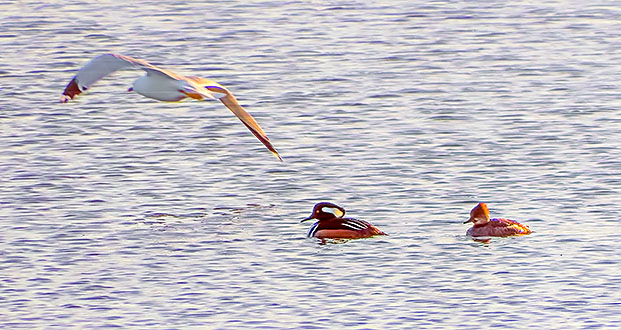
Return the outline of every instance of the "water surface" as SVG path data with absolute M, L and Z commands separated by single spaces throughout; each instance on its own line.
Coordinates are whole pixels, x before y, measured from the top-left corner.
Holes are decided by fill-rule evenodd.
M 228 1 L 142 2 L 123 5 L 116 1 L 81 2 L 23 1 L 0 3 L 0 142 L 0 324 L 7 329 L 57 328 L 276 329 L 534 328 L 621 328 L 620 214 L 621 196 L 621 119 L 619 104 L 621 61 L 621 11 L 616 3 L 572 1 L 502 3 L 488 2 L 334 1 Z M 58 104 L 61 91 L 79 67 L 102 52 L 115 52 L 144 59 L 180 73 L 208 76 L 231 89 L 262 126 L 286 161 L 279 163 L 220 102 L 159 103 L 125 91 L 142 72 L 124 71 L 104 80 L 70 104 Z M 305 237 L 309 223 L 299 224 L 316 202 L 326 200 L 345 206 L 348 215 L 372 222 L 391 236 L 326 245 Z M 466 237 L 468 211 L 480 201 L 488 202 L 493 216 L 509 217 L 530 225 L 533 235 L 479 244 Z

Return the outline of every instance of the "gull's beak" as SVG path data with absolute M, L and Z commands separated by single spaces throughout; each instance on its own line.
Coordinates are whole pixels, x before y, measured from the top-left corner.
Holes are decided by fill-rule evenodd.
M 259 140 L 269 151 L 281 161 L 283 161 L 279 154 L 269 140 L 265 133 L 253 117 L 240 105 L 235 97 L 227 90 L 223 89 L 217 91 L 221 93 L 223 91 L 227 94 L 219 99 L 220 101 L 239 118 L 242 122 Z
M 470 222 L 474 222 L 474 220 L 475 219 L 471 218 L 470 219 L 462 223 L 465 224 Z
M 301 222 L 304 222 L 309 220 L 314 219 L 313 215 L 312 215 L 308 217 L 303 219 L 304 220 L 299 221 Z
M 133 91 L 133 87 L 129 87 L 131 88 L 128 88 L 127 92 L 132 92 Z

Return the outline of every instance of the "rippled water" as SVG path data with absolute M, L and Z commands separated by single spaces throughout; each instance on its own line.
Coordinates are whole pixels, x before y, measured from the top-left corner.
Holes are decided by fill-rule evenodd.
M 482 327 L 583 329 L 621 327 L 621 210 L 621 122 L 619 95 L 621 88 L 621 3 L 603 1 L 447 2 L 377 1 L 290 1 L 148 2 L 123 7 L 118 1 L 66 2 L 0 2 L 0 143 L 0 323 L 3 328 L 248 328 L 347 329 L 464 328 Z M 125 91 L 141 72 L 122 71 L 68 105 L 58 103 L 61 91 L 78 68 L 102 52 L 116 52 L 144 59 L 180 73 L 208 76 L 230 88 L 264 128 L 285 161 L 280 163 L 218 102 L 159 103 Z M 325 200 L 345 206 L 349 215 L 370 221 L 391 236 L 326 245 L 305 237 L 309 223 L 299 224 L 316 202 Z M 535 234 L 480 244 L 466 237 L 468 211 L 479 201 L 488 202 L 492 215 L 513 218 L 531 226 Z

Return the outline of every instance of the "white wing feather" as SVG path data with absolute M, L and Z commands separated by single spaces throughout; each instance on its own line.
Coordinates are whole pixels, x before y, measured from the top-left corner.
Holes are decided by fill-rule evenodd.
M 63 102 L 65 102 L 91 87 L 94 83 L 106 76 L 116 71 L 127 68 L 140 68 L 152 74 L 161 74 L 172 79 L 179 80 L 183 80 L 183 77 L 169 71 L 157 67 L 143 60 L 136 59 L 131 57 L 117 54 L 108 53 L 100 55 L 94 58 L 82 67 L 68 84 L 63 93 Z

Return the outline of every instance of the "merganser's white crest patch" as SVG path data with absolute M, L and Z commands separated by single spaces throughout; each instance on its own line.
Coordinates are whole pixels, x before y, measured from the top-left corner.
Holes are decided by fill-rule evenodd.
M 322 209 L 323 212 L 328 213 L 334 214 L 337 218 L 340 218 L 344 216 L 344 212 L 337 208 L 325 206 Z

